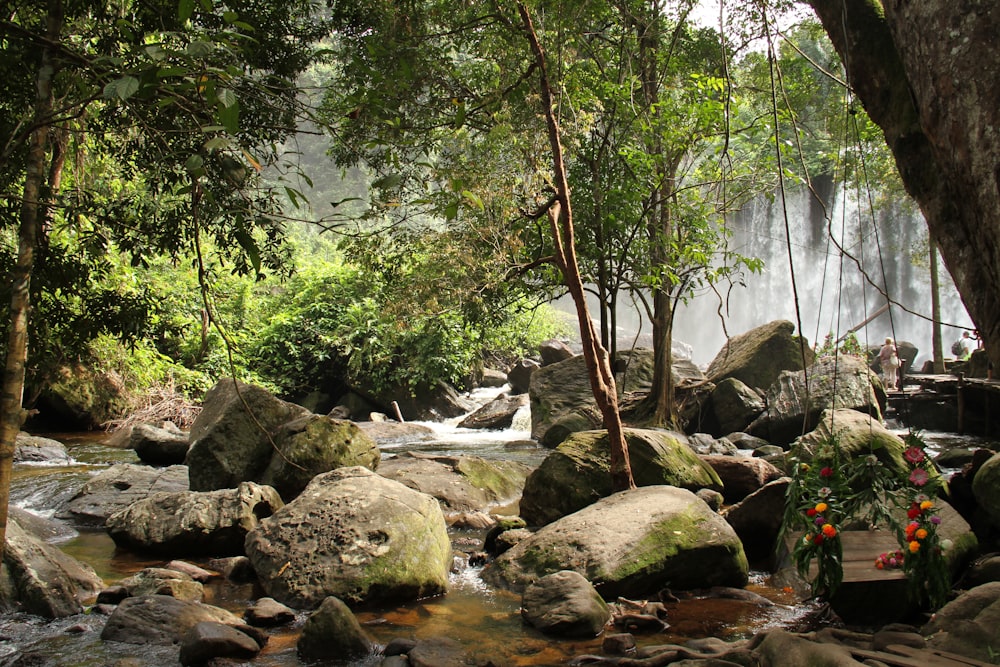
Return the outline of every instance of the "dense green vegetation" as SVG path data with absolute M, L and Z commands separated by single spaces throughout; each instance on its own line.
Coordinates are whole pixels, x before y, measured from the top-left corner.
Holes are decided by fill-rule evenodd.
M 267 3 L 167 0 L 138 7 L 83 2 L 65 7 L 54 0 L 46 7 L 21 2 L 4 22 L 4 49 L 20 58 L 4 60 L 1 269 L 9 276 L 16 263 L 35 81 L 47 11 L 64 10 L 43 183 L 42 235 L 32 277 L 26 404 L 72 367 L 115 373 L 136 396 L 163 388 L 195 399 L 218 378 L 234 374 L 296 400 L 315 391 L 337 396 L 349 386 L 422 388 L 442 380 L 462 387 L 485 365 L 503 366 L 547 337 L 571 335 L 564 318 L 539 305 L 566 290 L 551 260 L 554 246 L 538 211 L 552 193 L 535 67 L 515 16 L 486 3 L 334 3 L 322 14 L 306 1 L 276 9 Z M 760 50 L 740 51 L 741 40 L 760 39 L 761 24 L 748 14 L 728 37 L 689 23 L 687 3 L 660 14 L 653 4 L 592 2 L 556 10 L 534 6 L 540 37 L 550 51 L 551 75 L 576 214 L 576 244 L 586 285 L 595 295 L 602 345 L 614 352 L 618 304 L 637 298 L 666 342 L 678 304 L 704 294 L 723 294 L 761 264 L 728 249 L 726 216 L 751 197 L 773 193 L 778 173 L 817 185 L 844 175 L 845 145 L 863 142 L 869 170 L 891 174 L 870 123 L 845 102 L 836 60 L 815 24 L 790 32 L 774 67 Z

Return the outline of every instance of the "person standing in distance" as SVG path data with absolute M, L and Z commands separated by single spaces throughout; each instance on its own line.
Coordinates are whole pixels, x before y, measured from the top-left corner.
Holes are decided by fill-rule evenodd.
M 900 362 L 897 349 L 892 337 L 887 337 L 884 344 L 880 349 L 878 355 L 880 365 L 882 372 L 884 385 L 886 390 L 893 389 L 897 389 L 897 374 L 900 366 Z

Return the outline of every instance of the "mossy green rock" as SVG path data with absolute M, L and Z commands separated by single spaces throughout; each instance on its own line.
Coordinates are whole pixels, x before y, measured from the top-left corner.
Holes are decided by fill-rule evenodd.
M 986 461 L 976 473 L 972 483 L 973 493 L 979 505 L 982 509 L 991 525 L 995 527 L 1000 527 L 1000 454 L 995 454 Z
M 748 386 L 766 391 L 778 378 L 783 371 L 802 371 L 804 354 L 806 364 L 812 363 L 814 354 L 805 340 L 794 334 L 795 326 L 791 321 L 777 320 L 760 326 L 729 339 L 706 370 L 708 379 L 717 384 L 727 378 L 736 378 Z
M 790 450 L 790 455 L 799 461 L 810 462 L 818 457 L 828 463 L 833 452 L 822 449 L 828 442 L 836 442 L 841 462 L 861 456 L 874 454 L 891 475 L 898 478 L 908 476 L 909 467 L 903 456 L 906 445 L 900 437 L 890 431 L 875 417 L 850 409 L 824 410 L 814 430 L 796 440 Z
M 605 430 L 575 433 L 556 448 L 526 480 L 520 504 L 520 514 L 529 525 L 543 525 L 583 508 L 611 493 L 609 441 Z M 684 434 L 646 429 L 624 429 L 634 479 L 637 486 L 668 485 L 694 490 L 705 488 L 723 491 L 722 483 L 716 472 L 699 458 L 686 442 Z
M 605 599 L 650 595 L 664 587 L 683 590 L 716 586 L 742 586 L 747 582 L 748 564 L 742 544 L 729 524 L 690 491 L 671 486 L 648 486 L 614 494 L 542 528 L 499 556 L 483 570 L 483 578 L 491 584 L 522 592 L 529 583 L 554 572 L 571 569 L 589 580 Z
M 313 609 L 329 596 L 335 596 L 350 605 L 387 601 L 404 601 L 446 593 L 453 553 L 440 505 L 436 499 L 381 476 L 361 466 L 342 468 L 317 476 L 297 498 L 265 520 L 246 537 L 245 549 L 266 595 L 298 609 Z

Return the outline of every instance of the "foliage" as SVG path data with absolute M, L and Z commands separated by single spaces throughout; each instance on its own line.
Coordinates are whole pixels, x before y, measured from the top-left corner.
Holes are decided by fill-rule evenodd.
M 817 346 L 815 350 L 816 355 L 843 354 L 866 358 L 867 356 L 865 350 L 857 336 L 854 332 L 847 333 L 840 341 L 836 341 L 832 332 L 826 334 L 822 345 Z

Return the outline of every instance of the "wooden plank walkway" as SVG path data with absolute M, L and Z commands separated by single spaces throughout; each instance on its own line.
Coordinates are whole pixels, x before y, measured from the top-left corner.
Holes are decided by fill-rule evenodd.
M 842 531 L 840 535 L 843 552 L 843 584 L 860 584 L 877 581 L 905 580 L 905 576 L 901 569 L 879 569 L 875 567 L 875 561 L 880 554 L 899 550 L 899 545 L 893 533 L 885 530 L 873 531 Z M 791 553 L 795 540 L 801 538 L 801 533 L 786 537 L 786 545 Z M 816 572 L 817 566 L 814 561 L 810 570 L 810 575 Z

